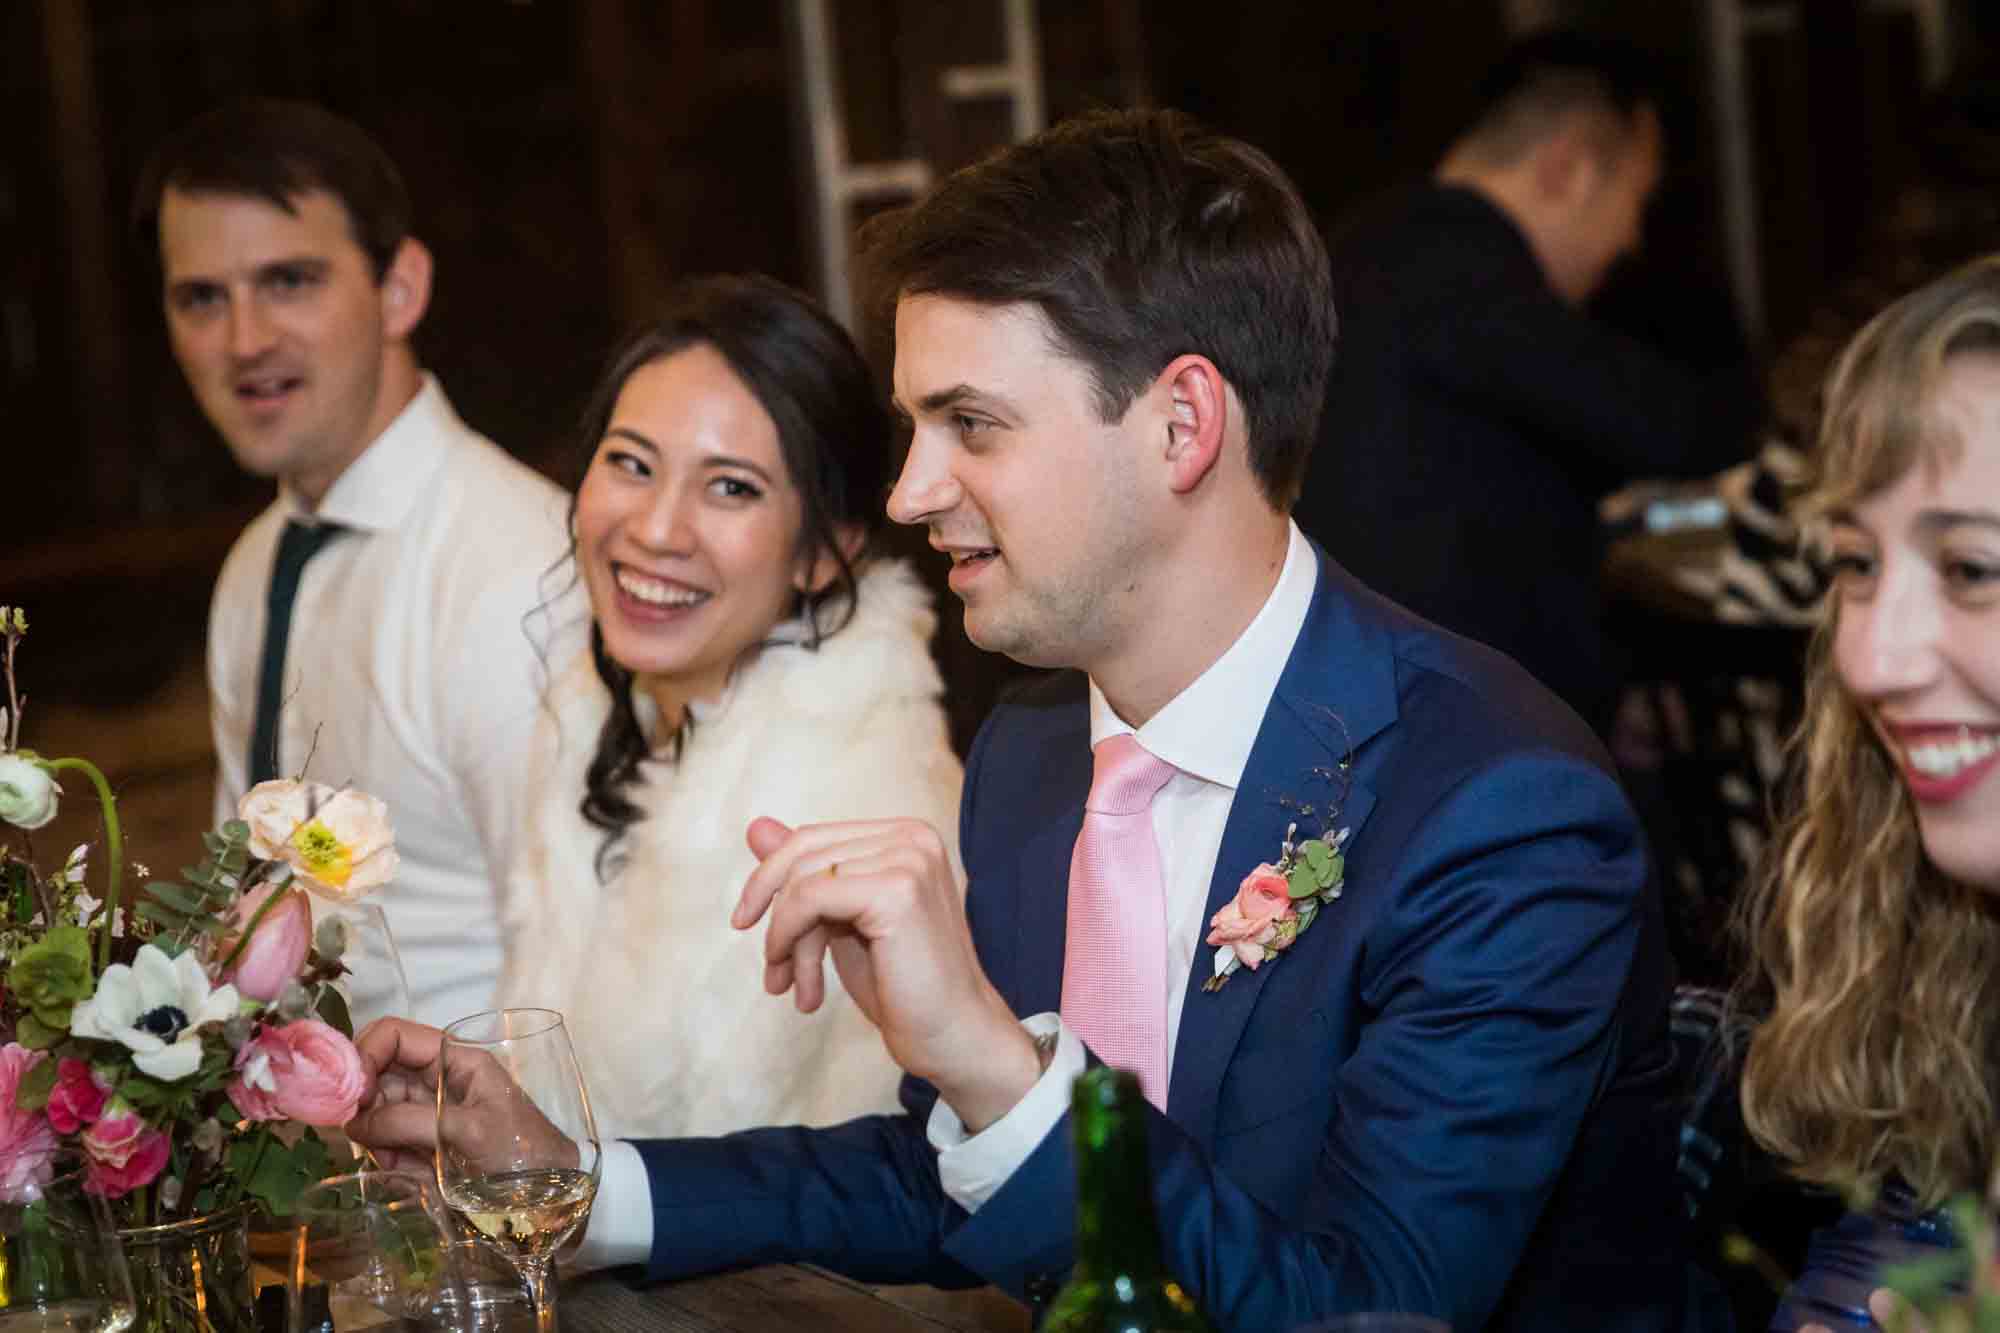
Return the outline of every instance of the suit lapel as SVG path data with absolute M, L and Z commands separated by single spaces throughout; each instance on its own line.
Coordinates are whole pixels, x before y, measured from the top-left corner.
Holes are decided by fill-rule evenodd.
M 1306 620 L 1265 714 L 1225 825 L 1203 919 L 1203 925 L 1235 896 L 1241 881 L 1258 863 L 1277 860 L 1288 824 L 1298 823 L 1300 839 L 1318 835 L 1327 825 L 1350 828 L 1357 840 L 1375 797 L 1342 766 L 1363 744 L 1395 719 L 1394 663 L 1386 630 L 1357 600 L 1368 595 L 1315 547 L 1321 570 Z M 1185 994 L 1169 1088 L 1168 1114 L 1203 1143 L 1212 1141 L 1220 1084 L 1265 986 L 1277 969 L 1298 964 L 1295 956 L 1326 938 L 1318 928 L 1305 934 L 1286 955 L 1257 969 L 1240 968 L 1218 992 L 1202 990 L 1213 973 L 1213 948 L 1199 944 Z
M 1073 725 L 1060 726 L 1047 740 L 1040 759 L 1045 771 L 1037 793 L 1040 808 L 1022 827 L 1038 829 L 1023 845 L 1018 864 L 1020 876 L 1013 944 L 1017 966 L 1010 1001 L 1021 1016 L 1059 1009 L 1064 956 L 1068 880 L 1074 845 L 1081 828 L 1092 772 L 1087 706 L 1077 708 Z

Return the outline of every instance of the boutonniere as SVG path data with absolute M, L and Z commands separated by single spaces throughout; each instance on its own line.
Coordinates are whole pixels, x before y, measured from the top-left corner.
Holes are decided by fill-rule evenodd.
M 1323 907 L 1341 896 L 1344 885 L 1344 846 L 1352 830 L 1347 827 L 1296 843 L 1297 823 L 1289 824 L 1278 862 L 1260 864 L 1243 879 L 1235 898 L 1214 915 L 1206 942 L 1216 948 L 1213 974 L 1204 984 L 1204 991 L 1217 991 L 1244 964 L 1254 970 L 1290 947 L 1312 924 Z

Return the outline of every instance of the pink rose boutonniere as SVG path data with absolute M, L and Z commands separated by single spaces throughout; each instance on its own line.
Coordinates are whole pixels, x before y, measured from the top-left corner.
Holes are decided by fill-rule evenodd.
M 1289 825 L 1278 863 L 1262 863 L 1243 879 L 1236 896 L 1212 917 L 1206 943 L 1216 948 L 1213 974 L 1204 984 L 1205 991 L 1219 990 L 1240 966 L 1255 969 L 1289 948 L 1312 923 L 1323 905 L 1339 898 L 1344 886 L 1344 856 L 1341 850 L 1349 837 L 1350 829 L 1295 844 L 1297 825 Z

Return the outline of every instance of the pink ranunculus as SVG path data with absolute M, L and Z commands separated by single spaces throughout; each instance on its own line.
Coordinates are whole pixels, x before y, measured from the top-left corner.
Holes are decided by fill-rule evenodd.
M 46 1056 L 11 1042 L 0 1048 L 0 1202 L 27 1202 L 52 1176 L 52 1160 L 57 1147 L 57 1134 L 42 1111 L 24 1111 L 15 1104 L 20 1079 Z
M 1241 881 L 1237 896 L 1214 915 L 1206 941 L 1210 946 L 1229 947 L 1241 962 L 1254 969 L 1273 951 L 1267 947 L 1278 933 L 1278 924 L 1295 917 L 1286 877 L 1269 864 L 1261 864 Z
M 233 983 L 242 997 L 265 1003 L 275 1000 L 289 982 L 297 978 L 310 948 L 312 932 L 311 908 L 305 893 L 294 888 L 276 889 L 267 885 L 242 896 L 232 911 L 228 924 L 231 934 L 225 936 L 224 957 L 234 945 L 234 938 L 275 891 L 285 896 L 270 908 L 221 980 Z
M 47 1106 L 47 1114 L 52 1125 L 58 1133 L 67 1135 L 94 1123 L 102 1113 L 113 1088 L 86 1061 L 64 1057 L 58 1064 L 58 1079 Z
M 317 1020 L 303 1019 L 281 1026 L 265 1026 L 237 1053 L 236 1076 L 226 1088 L 231 1101 L 248 1120 L 288 1119 L 318 1126 L 341 1126 L 354 1115 L 367 1082 L 360 1057 L 352 1043 L 333 1028 Z
M 147 1128 L 143 1119 L 130 1104 L 122 1099 L 113 1099 L 100 1117 L 83 1135 L 81 1141 L 87 1155 L 93 1161 L 116 1167 L 123 1167 L 136 1149 Z
M 170 1155 L 167 1135 L 149 1127 L 131 1106 L 120 1099 L 113 1099 L 98 1120 L 84 1133 L 81 1140 L 86 1156 L 84 1190 L 108 1198 L 117 1198 L 152 1183 L 161 1173 Z

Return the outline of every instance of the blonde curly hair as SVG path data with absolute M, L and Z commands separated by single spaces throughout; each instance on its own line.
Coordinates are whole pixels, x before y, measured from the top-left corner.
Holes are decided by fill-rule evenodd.
M 1833 668 L 1832 644 L 1841 609 L 1837 587 L 1825 600 L 1808 655 L 1804 715 L 1792 742 L 1796 782 L 1760 881 L 1744 902 L 1739 927 L 1750 958 L 1738 998 L 1767 1014 L 1750 1041 L 1742 1081 L 1742 1107 L 1751 1134 L 1807 1180 L 1870 1196 L 1890 1175 L 1902 1178 L 1928 1207 L 1959 1190 L 1985 1187 L 1997 1148 L 1995 1078 L 2000 1074 L 2000 904 L 1988 892 L 1951 880 L 1925 857 L 1914 809 L 1894 761 Z M 1915 466 L 1936 467 L 1960 446 L 1931 412 L 1938 381 L 1949 359 L 1967 352 L 2000 353 L 2000 255 L 1973 263 L 1902 298 L 1868 323 L 1843 352 L 1826 383 L 1814 486 L 1804 505 L 1809 526 L 1891 486 Z

